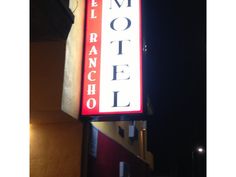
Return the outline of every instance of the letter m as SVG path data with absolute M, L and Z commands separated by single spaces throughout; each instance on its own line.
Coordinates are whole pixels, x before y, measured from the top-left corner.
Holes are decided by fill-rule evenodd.
M 110 0 L 110 9 L 112 9 L 112 2 L 115 1 L 116 4 L 120 9 L 123 4 L 125 2 L 123 1 L 127 1 L 127 7 L 131 7 L 131 0 L 126 0 L 122 0 L 122 3 L 121 0 L 114 0 Z

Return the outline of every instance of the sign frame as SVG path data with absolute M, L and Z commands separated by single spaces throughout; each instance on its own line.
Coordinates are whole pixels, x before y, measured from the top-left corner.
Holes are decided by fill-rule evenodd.
M 81 83 L 82 87 L 81 92 L 80 116 L 81 121 L 116 121 L 120 120 L 124 121 L 137 120 L 145 120 L 146 113 L 147 107 L 147 105 L 145 105 L 146 96 L 144 90 L 143 78 L 144 72 L 144 57 L 145 59 L 144 53 L 147 50 L 143 50 L 144 46 L 143 37 L 144 36 L 143 31 L 143 24 L 142 20 L 143 8 L 143 1 L 139 0 L 139 28 L 140 34 L 139 32 L 140 38 L 139 36 L 140 47 L 139 51 L 140 55 L 140 98 L 141 110 L 139 111 L 133 111 L 103 112 L 98 114 L 94 114 L 86 115 L 82 113 L 83 101 L 84 98 L 83 95 L 85 87 L 83 86 L 84 82 L 85 72 L 84 74 L 85 66 L 85 56 L 86 51 L 85 46 L 83 52 L 82 79 Z M 88 4 L 87 6 L 88 1 L 86 1 L 85 25 L 83 29 L 87 29 L 87 22 L 88 12 L 87 13 Z M 84 40 L 84 45 L 86 42 L 86 36 L 88 32 L 84 30 L 85 35 Z

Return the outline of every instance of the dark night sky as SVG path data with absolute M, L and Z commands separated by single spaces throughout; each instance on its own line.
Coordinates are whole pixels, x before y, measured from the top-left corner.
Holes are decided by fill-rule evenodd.
M 206 38 L 206 2 L 202 0 L 189 1 L 185 0 L 167 0 L 163 1 L 157 0 L 153 0 L 144 2 L 143 22 L 145 27 L 144 32 L 148 49 L 144 63 L 144 84 L 146 84 L 146 90 L 149 92 L 155 113 L 153 117 L 149 118 L 148 127 L 149 131 L 148 140 L 150 150 L 155 154 L 155 173 L 159 175 L 164 175 L 191 176 L 192 151 L 197 144 L 205 146 L 206 132 Z

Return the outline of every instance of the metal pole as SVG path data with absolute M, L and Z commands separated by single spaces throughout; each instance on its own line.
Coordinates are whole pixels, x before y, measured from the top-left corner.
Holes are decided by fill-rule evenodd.
M 83 133 L 82 137 L 83 135 L 82 145 L 81 164 L 81 177 L 87 177 L 88 165 L 88 161 L 89 145 L 89 139 L 91 124 L 88 122 L 84 122 L 83 125 Z

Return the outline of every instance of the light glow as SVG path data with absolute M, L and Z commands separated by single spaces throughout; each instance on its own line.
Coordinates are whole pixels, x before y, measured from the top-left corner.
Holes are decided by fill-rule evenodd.
M 205 150 L 201 147 L 197 148 L 197 150 L 199 153 L 203 153 L 204 151 Z

